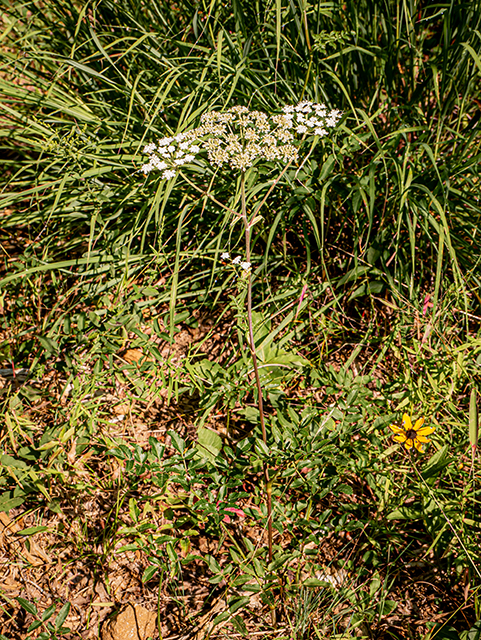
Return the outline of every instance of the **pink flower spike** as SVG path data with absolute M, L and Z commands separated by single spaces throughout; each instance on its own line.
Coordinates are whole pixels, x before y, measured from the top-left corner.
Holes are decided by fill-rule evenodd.
M 433 307 L 433 303 L 430 302 L 430 294 L 428 293 L 425 297 L 423 305 L 423 309 L 422 314 L 423 316 L 426 315 L 428 308 Z
M 295 316 L 294 320 L 296 320 L 301 306 L 303 300 L 308 289 L 308 285 L 306 283 L 303 287 L 299 300 L 298 305 Z

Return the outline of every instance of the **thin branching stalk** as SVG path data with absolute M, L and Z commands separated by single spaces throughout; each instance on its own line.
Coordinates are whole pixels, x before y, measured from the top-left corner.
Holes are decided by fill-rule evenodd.
M 247 303 L 247 310 L 249 333 L 249 343 L 253 364 L 258 397 L 257 401 L 259 411 L 263 442 L 267 445 L 267 437 L 263 404 L 263 398 L 258 366 L 254 336 L 252 316 L 252 268 L 248 272 Z M 269 562 L 272 562 L 272 542 L 273 538 L 272 523 L 272 484 L 270 480 L 268 466 L 265 461 L 263 465 L 263 470 L 266 492 L 268 527 L 268 554 Z M 246 257 L 246 261 L 250 263 L 251 245 L 251 225 L 247 214 L 245 184 L 245 174 L 243 173 L 241 177 L 241 204 L 242 218 L 245 230 Z

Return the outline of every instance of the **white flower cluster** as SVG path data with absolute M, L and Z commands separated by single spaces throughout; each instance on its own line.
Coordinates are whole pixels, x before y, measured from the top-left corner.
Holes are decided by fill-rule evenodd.
M 242 260 L 241 256 L 238 256 L 231 260 L 230 254 L 226 252 L 225 252 L 221 254 L 221 260 L 225 261 L 232 260 L 230 261 L 235 265 L 239 265 L 242 270 L 246 273 L 250 271 L 251 267 L 251 263 Z
M 337 110 L 328 111 L 325 105 L 304 101 L 295 106 L 284 106 L 282 114 L 270 116 L 260 111 L 250 111 L 247 107 L 235 106 L 224 112 L 213 111 L 203 114 L 199 127 L 172 137 L 164 137 L 156 143 L 150 143 L 144 149 L 144 153 L 149 154 L 149 162 L 141 167 L 145 175 L 155 169 L 163 172 L 161 178 L 168 179 L 174 177 L 182 165 L 192 163 L 198 154 L 206 152 L 209 163 L 216 168 L 227 164 L 232 169 L 244 171 L 259 159 L 288 163 L 298 161 L 298 150 L 293 143 L 297 134 L 323 136 L 327 135 L 329 129 L 336 125 L 342 114 Z
M 326 105 L 313 103 L 309 101 L 304 101 L 295 106 L 288 105 L 283 108 L 284 117 L 290 120 L 294 129 L 298 134 L 317 135 L 322 137 L 328 134 L 328 129 L 335 127 L 343 113 L 338 110 L 332 110 L 328 112 Z
M 188 163 L 192 163 L 196 155 L 201 149 L 195 142 L 197 138 L 195 130 L 185 133 L 180 133 L 174 137 L 165 137 L 159 140 L 157 146 L 154 142 L 145 146 L 144 152 L 150 156 L 149 162 L 142 166 L 142 171 L 146 174 L 155 169 L 163 171 L 162 178 L 169 179 L 175 176 L 179 167 Z

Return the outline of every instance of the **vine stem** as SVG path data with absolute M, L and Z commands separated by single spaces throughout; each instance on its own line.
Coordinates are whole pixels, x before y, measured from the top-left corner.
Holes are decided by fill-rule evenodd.
M 263 442 L 267 446 L 267 436 L 263 404 L 263 398 L 254 338 L 254 333 L 252 315 L 252 268 L 248 273 L 247 304 L 247 310 L 249 334 L 249 343 L 254 370 L 258 399 L 257 403 L 259 411 Z M 272 520 L 272 484 L 269 475 L 268 465 L 265 461 L 263 464 L 263 472 L 266 492 L 268 527 L 268 554 L 269 564 L 272 560 L 273 535 Z M 245 229 L 246 261 L 250 263 L 251 251 L 251 229 L 247 213 L 245 186 L 245 172 L 241 177 L 241 206 L 242 218 Z

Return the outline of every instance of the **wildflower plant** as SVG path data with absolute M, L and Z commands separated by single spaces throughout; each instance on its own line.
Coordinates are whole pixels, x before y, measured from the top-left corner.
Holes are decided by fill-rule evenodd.
M 413 426 L 411 419 L 408 414 L 403 414 L 402 425 L 391 424 L 390 429 L 396 434 L 393 439 L 397 442 L 401 443 L 408 451 L 415 447 L 420 453 L 424 452 L 423 444 L 430 442 L 426 436 L 431 435 L 435 430 L 433 427 L 423 426 L 425 419 L 422 417 L 417 420 Z
M 141 169 L 145 175 L 160 170 L 162 180 L 171 180 L 180 174 L 191 186 L 198 188 L 183 174 L 183 169 L 205 166 L 206 161 L 216 171 L 229 170 L 237 173 L 240 198 L 240 211 L 231 210 L 215 200 L 243 224 L 245 239 L 245 257 L 237 256 L 231 260 L 229 252 L 221 253 L 222 262 L 230 262 L 241 270 L 241 279 L 247 286 L 247 314 L 249 345 L 254 371 L 263 444 L 267 447 L 267 437 L 263 404 L 263 396 L 255 345 L 252 306 L 252 289 L 254 273 L 251 257 L 251 229 L 262 219 L 259 213 L 274 188 L 290 166 L 298 162 L 300 158 L 300 148 L 305 140 L 311 139 L 313 146 L 338 124 L 342 114 L 338 109 L 330 110 L 323 104 L 303 101 L 295 105 L 285 105 L 279 113 L 271 115 L 239 105 L 222 112 L 212 111 L 202 114 L 199 127 L 147 144 L 143 151 L 150 157 Z M 264 197 L 251 211 L 247 209 L 246 183 L 252 191 L 256 186 L 247 180 L 249 170 L 262 162 L 280 169 Z M 272 560 L 272 508 L 271 499 L 272 485 L 266 463 L 263 470 L 267 497 L 268 543 L 269 562 Z

